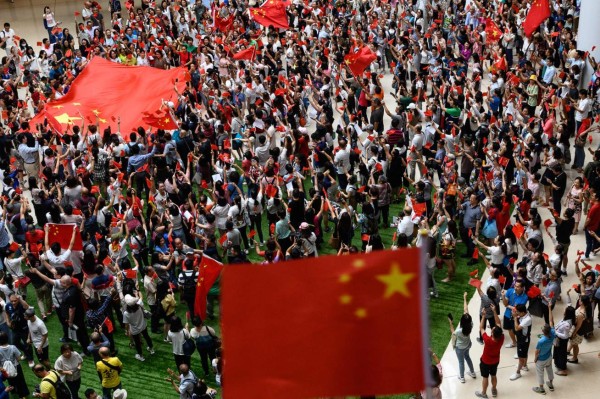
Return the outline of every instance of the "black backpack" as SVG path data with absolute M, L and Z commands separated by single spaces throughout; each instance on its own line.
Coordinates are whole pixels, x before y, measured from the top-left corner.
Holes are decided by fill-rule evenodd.
M 183 281 L 182 288 L 184 295 L 189 295 L 194 294 L 197 283 L 197 277 L 194 272 L 189 275 L 182 271 L 183 275 Z
M 60 378 L 59 374 L 52 370 L 50 372 L 56 375 L 57 381 L 55 382 L 46 377 L 42 381 L 48 382 L 55 388 L 56 398 L 59 399 L 71 399 L 72 395 L 68 387 Z

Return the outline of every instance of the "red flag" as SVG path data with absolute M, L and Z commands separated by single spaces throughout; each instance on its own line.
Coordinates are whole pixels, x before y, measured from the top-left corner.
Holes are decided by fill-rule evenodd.
M 477 288 L 481 287 L 482 283 L 482 281 L 478 279 L 472 278 L 469 281 L 469 285 L 473 286 L 473 287 Z
M 258 23 L 266 27 L 273 26 L 274 28 L 289 29 L 289 24 L 284 4 L 280 2 L 276 2 L 275 0 L 269 0 L 259 8 L 250 8 L 250 16 Z
M 247 60 L 252 61 L 255 59 L 257 51 L 255 46 L 251 46 L 247 48 L 241 51 L 240 51 L 233 55 L 233 58 L 237 60 Z
M 520 223 L 516 222 L 514 226 L 513 224 L 512 230 L 515 235 L 517 239 L 519 239 L 523 236 L 524 232 L 524 228 Z
M 488 18 L 487 20 L 486 18 L 486 26 L 485 30 L 486 34 L 486 43 L 490 44 L 491 43 L 495 43 L 499 41 L 502 36 L 503 33 L 494 21 Z
M 477 276 L 478 272 L 478 269 L 476 269 L 472 271 L 468 274 L 472 277 L 473 277 Z
M 58 224 L 48 223 L 49 228 L 48 231 L 48 240 L 49 246 L 56 242 L 60 243 L 61 249 L 68 249 L 71 239 L 73 232 L 73 228 L 75 227 L 77 231 L 75 235 L 75 239 L 74 244 L 72 248 L 73 251 L 79 251 L 83 250 L 83 245 L 81 235 L 78 227 L 74 224 Z
M 479 257 L 479 249 L 480 248 L 476 247 L 473 252 L 472 259 L 478 259 Z
M 507 71 L 508 67 L 506 60 L 503 56 L 502 58 L 501 58 L 495 62 L 493 66 L 498 70 L 500 70 Z
M 229 31 L 233 26 L 234 22 L 234 16 L 235 15 L 231 14 L 226 18 L 224 18 L 220 16 L 218 11 L 216 11 L 214 15 L 214 25 L 215 29 L 225 33 Z
M 546 229 L 550 227 L 552 225 L 553 221 L 551 219 L 547 219 L 544 221 L 544 225 Z
M 112 333 L 114 331 L 114 327 L 112 322 L 109 317 L 106 317 L 103 323 L 107 328 L 108 333 Z
M 256 230 L 252 229 L 251 229 L 248 234 L 248 238 L 251 238 L 249 239 L 253 238 L 256 234 Z
M 381 251 L 344 257 L 344 262 L 333 262 L 330 256 L 281 263 L 274 267 L 267 265 L 230 266 L 224 269 L 222 289 L 223 317 L 222 321 L 223 345 L 228 351 L 224 369 L 229 381 L 224 387 L 224 398 L 259 397 L 295 399 L 313 397 L 383 395 L 421 390 L 425 383 L 425 372 L 429 373 L 430 363 L 425 350 L 427 344 L 425 288 L 424 274 L 420 272 L 420 251 L 414 248 L 397 251 Z M 389 315 L 400 313 L 413 322 L 410 329 L 402 328 L 402 319 L 390 320 Z M 370 366 L 360 370 L 361 378 L 356 378 L 356 365 L 366 360 Z M 280 317 L 294 309 L 294 316 L 282 323 Z M 307 289 L 311 292 L 308 300 L 302 295 Z M 314 363 L 314 353 L 319 353 L 319 361 Z M 403 362 L 396 361 L 399 353 L 403 355 Z
M 67 95 L 58 100 L 48 103 L 45 108 L 46 112 L 51 115 L 61 124 L 66 127 L 68 123 L 80 123 L 88 117 L 95 122 L 97 116 L 101 131 L 110 126 L 113 116 L 121 116 L 121 133 L 124 137 L 128 138 L 130 132 L 141 126 L 145 128 L 151 126 L 141 120 L 139 115 L 148 110 L 156 110 L 160 108 L 162 99 L 172 99 L 176 106 L 177 96 L 173 89 L 175 85 L 180 92 L 184 92 L 188 78 L 187 70 L 183 67 L 166 70 L 151 68 L 126 66 L 108 61 L 99 57 L 94 57 L 73 82 Z M 36 115 L 29 124 L 43 123 L 44 119 L 43 115 Z M 124 114 L 123 109 L 128 110 Z
M 203 320 L 206 319 L 207 311 L 207 304 L 206 302 L 209 291 L 213 285 L 218 279 L 223 268 L 223 264 L 206 255 L 203 255 L 199 268 L 195 299 L 194 314 L 200 316 Z
M 355 76 L 361 76 L 365 70 L 373 61 L 377 59 L 376 55 L 369 47 L 365 46 L 354 52 L 351 52 L 344 57 L 344 61 L 348 67 Z
M 505 157 L 500 157 L 498 160 L 498 162 L 501 166 L 506 167 L 508 164 L 509 163 L 509 159 Z
M 534 0 L 523 24 L 524 33 L 529 38 L 535 30 L 551 15 L 549 0 Z
M 413 210 L 416 216 L 422 216 L 426 211 L 426 203 L 419 203 L 413 202 L 412 205 Z
M 506 277 L 502 275 L 498 277 L 498 280 L 500 284 L 504 285 L 506 281 Z

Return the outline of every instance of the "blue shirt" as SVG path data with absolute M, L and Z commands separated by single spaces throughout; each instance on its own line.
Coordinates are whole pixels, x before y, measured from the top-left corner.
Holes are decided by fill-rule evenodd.
M 514 288 L 511 288 L 506 292 L 505 296 L 508 300 L 508 306 L 512 306 L 515 307 L 520 304 L 526 305 L 528 298 L 526 293 L 524 289 L 523 292 L 520 296 L 516 293 Z M 507 307 L 505 311 L 504 317 L 508 318 L 512 318 L 512 310 Z
M 555 330 L 556 329 L 552 328 L 550 333 L 550 337 L 543 335 L 538 342 L 535 349 L 539 350 L 538 361 L 544 361 L 549 359 L 552 355 L 552 349 L 555 336 Z
M 150 153 L 146 154 L 141 154 L 133 155 L 129 157 L 128 166 L 127 170 L 129 173 L 137 171 L 137 169 L 141 168 L 146 163 L 148 159 L 154 156 L 157 147 L 153 147 L 152 151 Z

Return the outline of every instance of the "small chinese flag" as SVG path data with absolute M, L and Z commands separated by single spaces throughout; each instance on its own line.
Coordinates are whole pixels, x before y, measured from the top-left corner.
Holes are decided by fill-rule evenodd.
M 547 219 L 544 221 L 544 225 L 546 229 L 550 227 L 552 224 L 553 223 L 551 219 Z
M 508 164 L 509 163 L 509 159 L 505 157 L 500 157 L 498 160 L 498 162 L 501 166 L 506 167 Z
M 394 232 L 392 240 L 392 242 L 394 245 L 397 241 L 397 232 Z
M 112 333 L 114 331 L 114 327 L 112 322 L 109 317 L 106 317 L 103 323 L 107 328 L 108 333 Z
M 252 238 L 256 235 L 256 231 L 253 229 L 251 229 L 248 234 L 248 238 Z
M 502 275 L 498 277 L 498 280 L 500 284 L 504 285 L 506 281 L 506 277 Z
M 600 272 L 600 264 L 596 264 L 594 270 L 595 268 L 595 270 Z
M 412 204 L 413 210 L 416 216 L 422 216 L 426 211 L 426 203 L 417 203 L 415 202 Z
M 137 271 L 132 269 L 127 269 L 123 271 L 125 272 L 124 273 L 126 278 L 135 280 L 137 277 Z
M 152 180 L 148 178 L 146 178 L 146 184 L 149 190 L 150 189 L 152 188 Z
M 227 236 L 228 235 L 224 234 L 219 238 L 219 243 L 220 243 L 222 247 L 227 240 Z
M 81 236 L 79 232 L 79 228 L 74 224 L 55 224 L 49 223 L 48 239 L 48 243 L 51 245 L 56 242 L 60 243 L 61 248 L 65 250 L 69 248 L 69 246 L 73 232 L 74 226 L 77 230 L 75 234 L 75 239 L 74 244 L 72 248 L 73 251 L 79 251 L 83 250 L 83 244 Z
M 471 278 L 469 281 L 469 285 L 473 286 L 473 287 L 477 288 L 481 287 L 482 283 L 481 280 L 475 278 Z
M 554 298 L 555 294 L 554 290 L 553 292 L 552 290 L 549 294 L 549 298 L 551 299 Z
M 476 247 L 473 252 L 472 259 L 478 259 L 479 257 L 479 248 Z
M 478 275 L 478 269 L 476 269 L 472 271 L 468 274 L 472 277 L 474 277 Z
M 274 267 L 270 265 L 252 265 L 224 268 L 222 280 L 222 321 L 223 345 L 228 351 L 224 372 L 230 381 L 224 386 L 224 398 L 257 397 L 295 399 L 316 397 L 382 395 L 418 391 L 425 387 L 425 374 L 430 372 L 430 362 L 426 353 L 428 332 L 426 328 L 425 276 L 420 270 L 420 250 L 415 247 L 398 251 L 381 251 L 344 257 L 344 262 L 331 262 L 336 258 L 322 257 L 281 263 Z M 401 314 L 411 321 L 411 329 L 403 328 L 404 318 L 390 318 L 389 314 Z M 357 378 L 357 366 L 366 360 L 370 367 L 360 369 L 361 377 Z M 295 314 L 282 323 L 280 316 L 289 314 L 292 308 Z M 314 362 L 314 353 L 319 353 L 319 362 Z M 397 362 L 399 353 L 404 361 Z
M 512 230 L 515 235 L 517 239 L 519 239 L 523 236 L 524 232 L 524 227 L 518 222 L 513 225 Z

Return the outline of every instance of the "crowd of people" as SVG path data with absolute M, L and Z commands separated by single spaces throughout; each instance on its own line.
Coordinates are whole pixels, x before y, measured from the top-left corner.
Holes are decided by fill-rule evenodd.
M 496 374 L 501 348 L 517 348 L 518 367 L 510 379 L 517 380 L 527 368 L 533 314 L 544 319 L 534 358 L 538 376 L 537 394 L 553 389 L 553 375 L 567 376 L 567 363 L 578 363 L 579 344 L 594 332 L 594 311 L 600 298 L 598 270 L 587 263 L 600 246 L 600 151 L 591 148 L 600 83 L 600 68 L 593 57 L 577 47 L 579 1 L 551 0 L 551 16 L 528 38 L 522 29 L 531 1 L 457 0 L 285 1 L 289 29 L 258 25 L 248 10 L 261 4 L 224 1 L 110 2 L 106 5 L 88 1 L 75 13 L 76 29 L 73 33 L 45 6 L 42 19 L 47 34 L 38 50 L 8 21 L 0 33 L 2 56 L 0 167 L 3 172 L 0 230 L 2 316 L 0 320 L 0 363 L 3 367 L 0 399 L 11 391 L 21 398 L 30 396 L 20 361 L 26 361 L 41 382 L 33 396 L 47 398 L 79 397 L 80 388 L 94 384 L 79 377 L 84 357 L 93 357 L 101 382 L 103 399 L 126 398 L 113 334 L 127 334 L 139 362 L 154 354 L 156 341 L 172 344 L 175 370 L 168 369 L 168 380 L 180 398 L 211 397 L 215 394 L 191 367 L 196 349 L 205 378 L 214 373 L 218 387 L 223 383 L 220 338 L 197 314 L 194 301 L 198 267 L 204 255 L 229 264 L 257 261 L 267 264 L 331 253 L 346 254 L 419 245 L 428 254 L 429 298 L 434 307 L 440 284 L 455 284 L 459 256 L 474 267 L 484 261 L 491 278 L 476 289 L 481 299 L 480 330 L 466 308 L 457 327 L 449 317 L 462 382 L 480 372 L 484 385 L 475 395 L 486 399 L 491 376 L 491 396 L 497 396 Z M 49 123 L 31 125 L 29 119 L 65 94 L 92 57 L 101 57 L 116 63 L 166 69 L 183 66 L 190 71 L 186 88 L 164 107 L 177 122 L 178 129 L 139 128 L 132 132 L 101 131 L 99 122 L 71 124 L 63 135 Z M 354 76 L 344 57 L 366 46 L 377 56 L 360 76 Z M 56 315 L 62 328 L 60 356 L 51 364 L 46 320 Z M 586 249 L 569 263 L 567 254 L 573 234 L 585 233 Z M 73 225 L 69 246 L 54 241 L 50 225 Z M 469 355 L 472 333 L 485 348 L 477 371 Z M 218 317 L 218 282 L 207 296 L 207 318 Z M 433 395 L 441 398 L 442 367 L 435 358 Z M 552 309 L 558 300 L 569 302 L 561 321 L 555 324 Z M 581 283 L 566 290 L 560 285 L 567 273 L 576 273 Z M 251 59 L 237 60 L 232 56 L 248 48 L 257 49 Z M 554 218 L 543 221 L 538 208 L 548 207 Z M 187 317 L 178 316 L 177 302 L 186 303 Z M 499 28 L 500 36 L 489 34 L 491 25 Z M 86 390 L 85 398 L 97 397 L 94 389 Z M 544 249 L 544 236 L 556 244 Z M 81 237 L 82 249 L 73 249 Z

